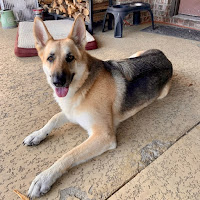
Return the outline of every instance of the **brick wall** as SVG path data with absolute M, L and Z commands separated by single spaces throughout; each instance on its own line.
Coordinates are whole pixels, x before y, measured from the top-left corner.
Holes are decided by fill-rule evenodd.
M 193 28 L 200 30 L 200 18 L 197 20 L 192 17 L 186 17 L 178 15 L 176 16 L 170 17 L 170 12 L 172 1 L 173 0 L 117 0 L 117 4 L 121 4 L 135 2 L 139 1 L 141 2 L 145 2 L 150 4 L 154 15 L 154 21 L 159 22 L 161 22 L 173 24 L 186 27 Z M 151 21 L 151 18 L 149 12 L 141 12 L 141 21 L 142 23 Z M 132 17 L 128 15 L 127 20 Z

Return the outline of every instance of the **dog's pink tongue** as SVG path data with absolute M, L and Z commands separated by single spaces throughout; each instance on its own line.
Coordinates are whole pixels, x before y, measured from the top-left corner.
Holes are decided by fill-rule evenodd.
M 65 97 L 67 95 L 68 91 L 69 88 L 65 87 L 59 87 L 55 89 L 56 93 L 58 97 Z

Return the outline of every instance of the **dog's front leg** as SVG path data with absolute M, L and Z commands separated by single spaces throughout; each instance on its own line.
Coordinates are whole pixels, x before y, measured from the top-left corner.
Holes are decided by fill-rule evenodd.
M 29 189 L 28 193 L 29 197 L 38 197 L 47 192 L 55 181 L 61 176 L 69 169 L 94 157 L 97 156 L 110 149 L 116 148 L 116 139 L 114 134 L 110 135 L 110 133 L 94 132 L 87 140 L 64 155 L 49 168 L 37 176 L 36 177 L 33 181 Z
M 24 139 L 23 144 L 28 146 L 37 145 L 43 140 L 47 137 L 54 128 L 58 128 L 62 126 L 63 125 L 68 122 L 68 121 L 64 113 L 62 112 L 60 112 L 52 117 L 44 127 L 39 130 L 34 132 L 28 136 Z

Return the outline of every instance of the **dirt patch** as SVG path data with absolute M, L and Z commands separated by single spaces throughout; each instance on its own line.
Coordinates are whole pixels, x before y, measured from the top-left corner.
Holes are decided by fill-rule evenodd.
M 60 191 L 60 200 L 73 200 L 71 199 L 76 200 L 91 200 L 93 199 L 89 199 L 87 196 L 86 192 L 81 191 L 79 188 L 74 187 L 70 187 L 65 189 L 64 189 Z
M 157 158 L 164 152 L 172 145 L 172 142 L 164 142 L 157 140 L 152 141 L 150 144 L 149 144 L 142 148 L 140 152 L 141 156 L 141 162 L 146 166 L 148 165 Z

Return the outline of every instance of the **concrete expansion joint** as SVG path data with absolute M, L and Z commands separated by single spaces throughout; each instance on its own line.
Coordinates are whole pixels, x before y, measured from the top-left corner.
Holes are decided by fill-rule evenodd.
M 137 171 L 138 173 L 131 177 L 129 179 L 110 195 L 106 198 L 106 200 L 113 196 L 115 194 L 121 189 L 128 183 L 132 180 L 144 169 L 149 165 L 151 164 L 160 156 L 166 151 L 170 149 L 170 147 L 174 145 L 181 139 L 187 135 L 195 128 L 199 129 L 200 131 L 200 126 L 198 126 L 200 123 L 200 121 L 193 126 L 180 137 L 174 142 L 163 142 L 158 140 L 154 140 L 150 143 L 148 144 L 140 150 L 141 159 L 138 163 L 138 167 Z

